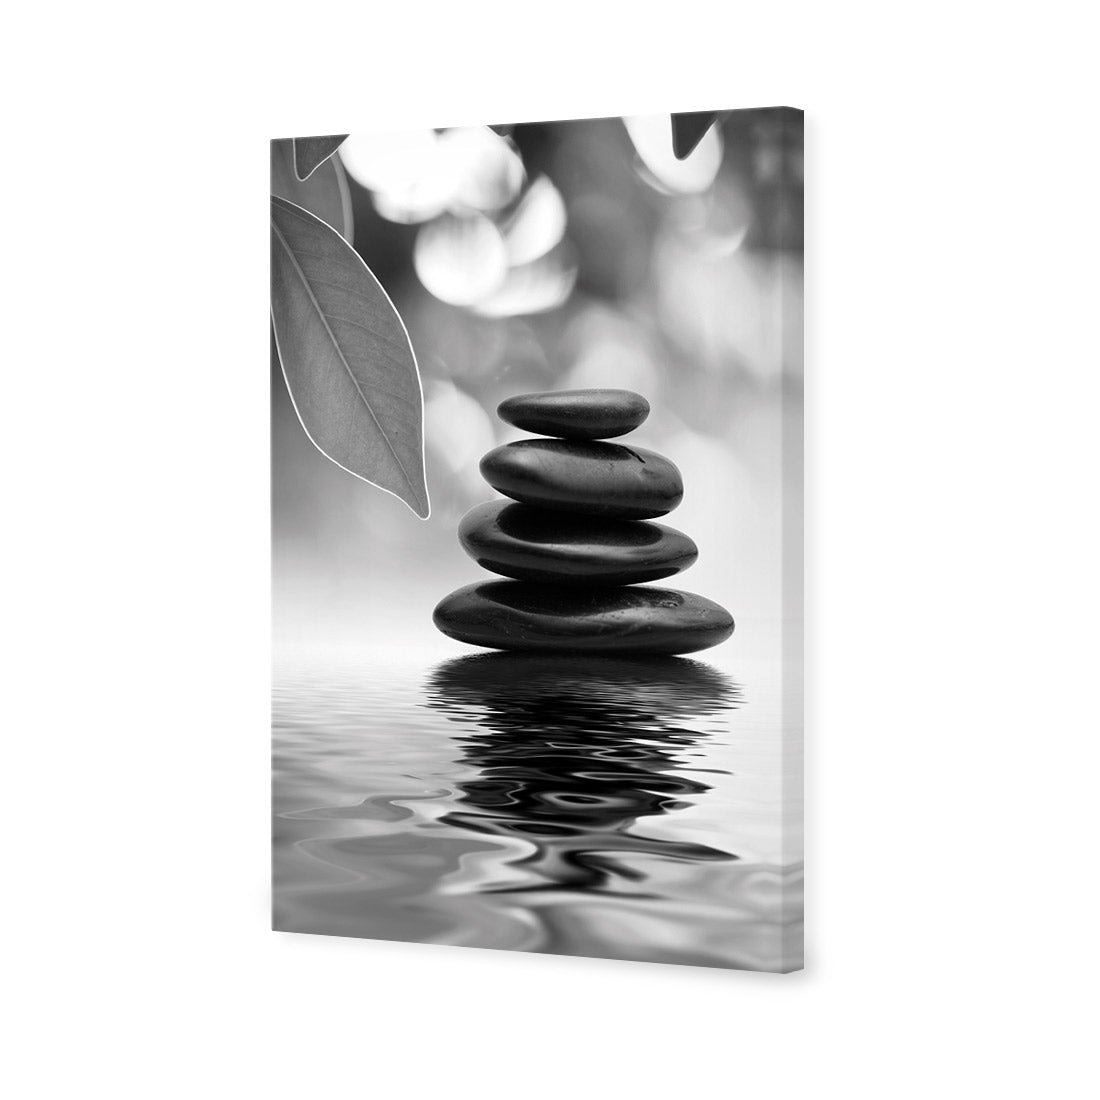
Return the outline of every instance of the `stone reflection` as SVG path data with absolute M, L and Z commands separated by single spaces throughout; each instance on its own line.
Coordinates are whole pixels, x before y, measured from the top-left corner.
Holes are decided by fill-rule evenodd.
M 537 849 L 519 863 L 543 883 L 523 889 L 574 889 L 615 893 L 642 876 L 616 856 L 630 852 L 689 861 L 734 860 L 737 856 L 703 845 L 631 835 L 630 829 L 638 820 L 681 809 L 710 788 L 686 770 L 685 753 L 708 735 L 682 723 L 738 706 L 738 688 L 728 677 L 705 664 L 684 658 L 619 658 L 495 652 L 451 660 L 435 668 L 426 685 L 427 704 L 470 731 L 456 736 L 465 762 L 481 770 L 478 778 L 459 785 L 459 809 L 446 814 L 441 822 L 468 830 L 523 840 Z

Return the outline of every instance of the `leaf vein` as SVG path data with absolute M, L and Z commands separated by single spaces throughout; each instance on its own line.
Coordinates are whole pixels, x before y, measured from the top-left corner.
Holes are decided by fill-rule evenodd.
M 374 329 L 367 325 L 342 316 L 326 313 L 326 317 L 331 321 L 343 323 L 362 329 L 369 334 L 398 348 L 404 351 L 404 345 L 399 341 L 389 335 Z

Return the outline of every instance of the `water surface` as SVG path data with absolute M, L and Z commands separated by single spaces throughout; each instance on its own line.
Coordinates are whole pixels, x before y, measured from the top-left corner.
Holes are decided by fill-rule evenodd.
M 761 682 L 759 692 L 706 661 L 681 658 L 618 658 L 489 653 L 431 661 L 401 660 L 379 653 L 339 661 L 282 663 L 275 679 L 275 927 L 282 930 L 626 959 L 772 970 L 797 967 L 797 867 L 784 864 L 782 826 L 783 753 L 776 693 Z

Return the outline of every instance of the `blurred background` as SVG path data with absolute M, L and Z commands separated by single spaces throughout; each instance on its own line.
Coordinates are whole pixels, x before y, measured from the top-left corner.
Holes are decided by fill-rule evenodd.
M 311 640 L 462 647 L 437 635 L 429 617 L 436 602 L 455 587 L 487 577 L 459 547 L 455 527 L 467 508 L 497 495 L 479 478 L 478 461 L 489 448 L 523 435 L 494 417 L 503 398 L 532 390 L 621 386 L 644 394 L 653 414 L 630 439 L 670 457 L 684 473 L 685 501 L 666 521 L 692 535 L 701 550 L 696 566 L 664 584 L 702 593 L 731 609 L 739 628 L 722 649 L 772 661 L 779 655 L 784 617 L 801 620 L 802 244 L 802 115 L 776 108 L 727 113 L 682 162 L 674 157 L 670 115 L 349 136 L 326 169 L 311 178 L 313 209 L 345 233 L 391 297 L 406 324 L 421 372 L 425 403 L 426 467 L 433 514 L 421 522 L 401 502 L 342 471 L 313 448 L 295 417 L 276 359 L 271 362 L 275 624 L 277 642 L 311 644 Z M 273 180 L 279 181 L 277 142 L 273 146 Z M 788 581 L 784 606 L 785 531 Z

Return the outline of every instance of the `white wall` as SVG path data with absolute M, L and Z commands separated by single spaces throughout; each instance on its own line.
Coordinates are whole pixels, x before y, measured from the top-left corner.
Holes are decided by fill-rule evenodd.
M 409 5 L 381 14 L 370 5 L 23 8 L 8 20 L 5 261 L 18 298 L 6 312 L 4 470 L 10 514 L 5 792 L 7 963 L 11 1096 L 213 1097 L 394 1096 L 1080 1096 L 1089 1091 L 1094 945 L 1095 666 L 1096 145 L 1083 7 L 1055 1 L 1033 15 L 983 4 L 696 5 Z M 808 156 L 809 970 L 783 978 L 267 933 L 266 237 L 262 209 L 270 134 L 783 104 L 806 107 Z

